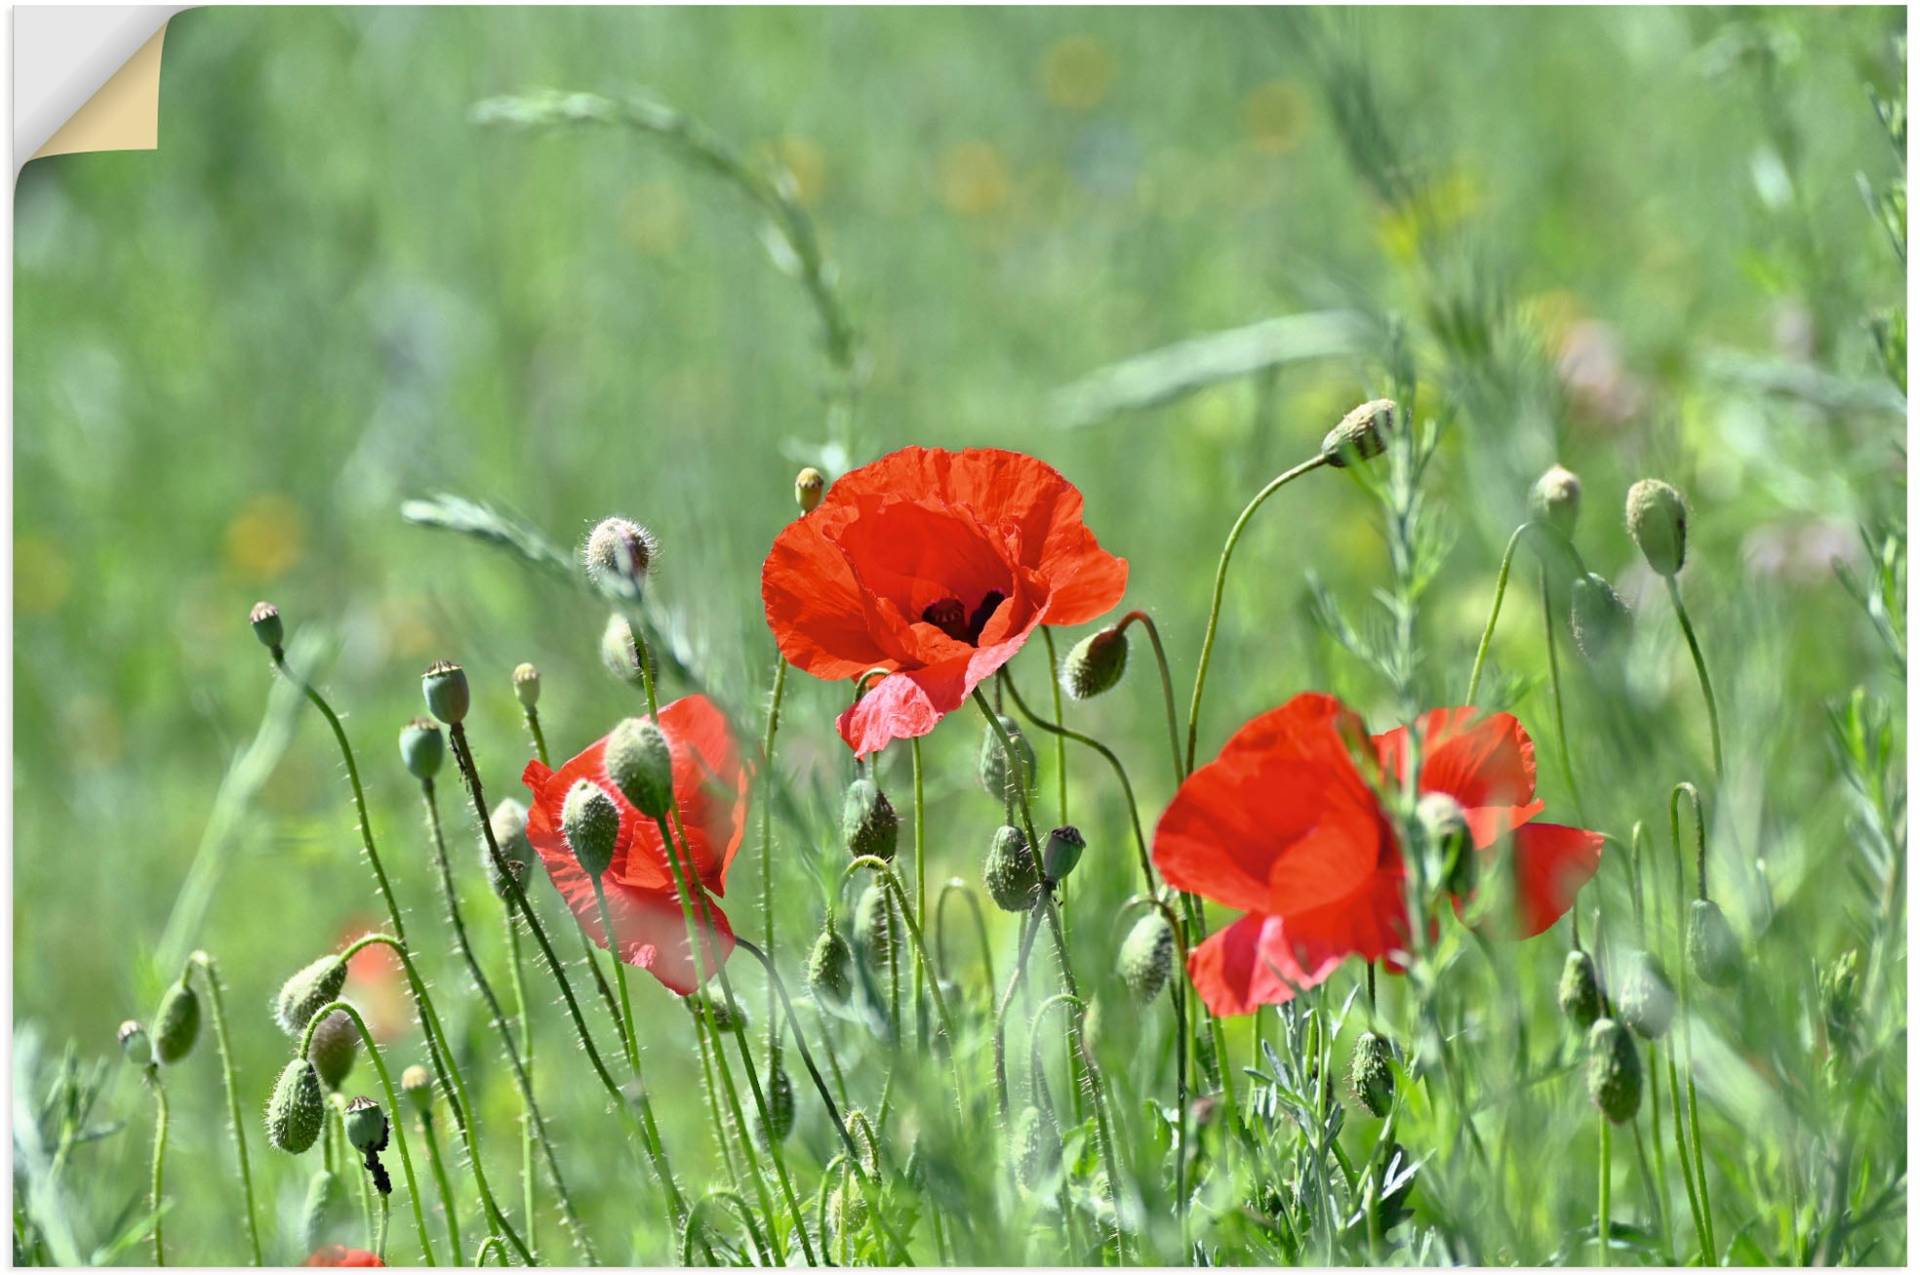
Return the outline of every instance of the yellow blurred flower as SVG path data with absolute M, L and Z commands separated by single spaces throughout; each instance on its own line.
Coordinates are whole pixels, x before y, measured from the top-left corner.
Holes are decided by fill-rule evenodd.
M 685 239 L 688 217 L 688 209 L 683 195 L 674 183 L 664 180 L 650 180 L 636 184 L 623 201 L 620 220 L 621 233 L 640 254 L 651 256 L 666 256 L 677 250 Z
M 1003 208 L 1010 194 L 1010 177 L 998 151 L 986 142 L 968 141 L 949 146 L 940 159 L 940 188 L 942 201 L 949 210 L 959 215 L 973 217 L 984 216 Z
M 1282 155 L 1296 148 L 1304 134 L 1308 108 L 1306 94 L 1291 81 L 1270 81 L 1255 88 L 1244 99 L 1241 110 L 1242 123 L 1256 149 L 1268 155 Z
M 71 585 L 71 566 L 55 545 L 39 537 L 29 535 L 16 537 L 14 552 L 14 604 L 19 613 L 44 614 L 57 611 L 69 594 Z
M 1041 69 L 1041 80 L 1046 97 L 1054 104 L 1070 110 L 1085 111 L 1097 106 L 1107 96 L 1114 74 L 1114 62 L 1106 47 L 1091 35 L 1075 35 L 1058 41 L 1046 54 Z
M 1382 212 L 1377 233 L 1382 247 L 1391 257 L 1403 263 L 1411 262 L 1417 255 L 1422 238 L 1455 230 L 1476 212 L 1482 203 L 1482 193 L 1479 185 L 1466 171 L 1454 169 L 1440 175 L 1425 187 L 1411 205 L 1403 209 L 1387 209 Z
M 827 176 L 826 152 L 813 139 L 802 136 L 788 136 L 776 140 L 768 148 L 768 154 L 793 178 L 793 196 L 801 206 L 809 208 L 817 206 L 825 191 Z
M 303 552 L 304 533 L 298 508 L 284 496 L 270 493 L 254 497 L 240 510 L 226 528 L 225 545 L 227 562 L 232 569 L 247 579 L 265 581 L 280 577 L 299 560 Z

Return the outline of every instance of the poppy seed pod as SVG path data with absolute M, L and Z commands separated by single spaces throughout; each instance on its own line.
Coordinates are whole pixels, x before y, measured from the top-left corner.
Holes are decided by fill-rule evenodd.
M 273 651 L 278 651 L 282 646 L 284 638 L 283 622 L 276 606 L 264 600 L 255 603 L 249 614 L 249 622 L 253 632 L 262 645 Z
M 1572 539 L 1577 522 L 1581 496 L 1581 482 L 1573 472 L 1556 463 L 1536 481 L 1529 495 L 1529 512 L 1532 519 L 1552 528 L 1565 538 Z
M 1734 985 L 1740 972 L 1741 950 L 1738 941 L 1720 907 L 1709 899 L 1694 899 L 1690 905 L 1686 939 L 1688 959 L 1695 974 L 1709 987 L 1726 988 Z
M 445 754 L 445 740 L 438 723 L 431 718 L 415 717 L 401 731 L 399 737 L 399 749 L 405 767 L 414 778 L 424 782 L 434 779 L 442 767 Z
M 985 887 L 997 906 L 1008 912 L 1023 912 L 1031 909 L 1038 901 L 1040 885 L 1035 863 L 1023 833 L 1015 827 L 1003 825 L 995 832 L 982 872 Z
M 1395 1086 L 1395 1079 L 1391 1064 L 1392 1047 L 1385 1039 L 1373 1032 L 1362 1032 L 1356 1043 L 1351 1059 L 1349 1081 L 1352 1093 L 1371 1115 L 1384 1118 L 1390 1108 Z
M 820 503 L 824 495 L 826 484 L 823 474 L 815 467 L 809 466 L 800 470 L 795 479 L 794 492 L 796 502 L 803 514 L 812 512 Z
M 456 725 L 463 721 L 470 707 L 470 688 L 464 668 L 450 661 L 439 660 L 432 663 L 421 677 L 424 700 L 432 716 L 449 725 Z
M 322 1167 L 310 1177 L 302 1208 L 300 1228 L 303 1248 L 312 1250 L 326 1239 L 335 1213 L 344 1202 L 344 1189 L 337 1175 Z
M 325 1017 L 314 1029 L 308 1047 L 308 1056 L 327 1091 L 338 1091 L 355 1064 L 360 1041 L 359 1028 L 344 1010 L 336 1010 Z
M 1623 1124 L 1632 1120 L 1639 1110 L 1642 1085 L 1642 1070 L 1638 1050 L 1629 1032 L 1612 1018 L 1600 1018 L 1592 1025 L 1587 1040 L 1587 1086 L 1590 1100 L 1613 1124 Z
M 843 805 L 842 832 L 847 853 L 854 858 L 872 856 L 891 861 L 896 853 L 899 823 L 898 815 L 886 794 L 870 778 L 859 778 L 849 785 Z
M 1065 825 L 1054 829 L 1048 835 L 1042 854 L 1042 871 L 1047 881 L 1057 883 L 1067 878 L 1080 861 L 1086 845 L 1084 835 L 1073 825 Z
M 295 1058 L 286 1065 L 276 1083 L 266 1111 L 266 1130 L 269 1143 L 277 1149 L 297 1156 L 309 1149 L 318 1138 L 326 1117 L 326 1103 L 319 1078 L 310 1062 L 304 1058 Z
M 1639 951 L 1629 957 L 1629 965 L 1617 1002 L 1619 1018 L 1637 1034 L 1648 1039 L 1657 1039 L 1665 1035 L 1670 1025 L 1674 1008 L 1674 994 L 1663 964 L 1654 953 Z
M 124 1057 L 135 1066 L 145 1067 L 153 1064 L 153 1052 L 150 1039 L 143 1026 L 135 1020 L 125 1020 L 117 1030 L 116 1038 Z
M 854 925 L 854 939 L 870 968 L 880 970 L 886 968 L 897 948 L 896 922 L 888 889 L 882 885 L 870 885 L 863 892 L 856 906 Z
M 602 634 L 600 650 L 603 665 L 616 680 L 635 688 L 641 687 L 645 682 L 640 668 L 638 652 L 632 630 L 626 618 L 618 613 L 610 615 Z
M 1349 411 L 1335 427 L 1324 436 L 1320 450 L 1326 464 L 1335 468 L 1345 468 L 1354 460 L 1370 459 L 1383 453 L 1386 446 L 1386 435 L 1392 428 L 1397 405 L 1390 399 L 1382 398 L 1366 402 Z
M 1686 557 L 1687 511 L 1684 499 L 1677 489 L 1657 479 L 1642 479 L 1630 488 L 1626 504 L 1626 519 L 1629 532 L 1651 568 L 1659 575 L 1670 578 L 1681 570 Z
M 388 1137 L 388 1121 L 385 1113 L 379 1104 L 369 1097 L 357 1096 L 347 1102 L 344 1111 L 344 1123 L 349 1142 L 358 1150 L 377 1152 L 386 1148 Z
M 632 520 L 620 517 L 605 518 L 593 528 L 583 545 L 582 558 L 589 581 L 603 593 L 613 597 L 638 599 L 658 552 L 657 541 L 647 529 Z
M 796 1113 L 794 1093 L 791 1080 L 777 1056 L 772 1060 L 766 1094 L 766 1120 L 761 1120 L 756 1110 L 754 1122 L 756 1140 L 762 1148 L 769 1149 L 776 1143 L 783 1143 L 792 1131 Z
M 303 1032 L 315 1013 L 326 1004 L 338 998 L 347 978 L 347 963 L 336 953 L 319 958 L 290 977 L 282 986 L 275 999 L 274 1014 L 282 1030 L 290 1036 L 297 1037 Z
M 650 719 L 626 718 L 608 736 L 604 757 L 607 773 L 620 791 L 642 814 L 655 819 L 664 817 L 673 806 L 672 754 L 669 742 L 660 727 Z
M 808 964 L 808 979 L 815 1001 L 823 1007 L 838 1012 L 848 1007 L 851 995 L 851 950 L 829 917 L 810 952 Z
M 426 1068 L 419 1064 L 411 1064 L 403 1071 L 401 1079 L 402 1093 L 419 1117 L 424 1120 L 430 1116 L 432 1105 L 432 1079 Z
M 1061 1134 L 1055 1122 L 1036 1106 L 1029 1104 L 1020 1111 L 1013 1128 L 1013 1156 L 1020 1183 L 1030 1190 L 1040 1189 L 1060 1167 L 1063 1150 Z
M 1558 987 L 1558 1003 L 1563 1014 L 1574 1027 L 1584 1032 L 1599 1018 L 1601 1006 L 1600 990 L 1593 960 L 1584 950 L 1575 949 L 1568 952 Z
M 540 696 L 541 686 L 541 678 L 537 667 L 528 662 L 522 662 L 515 667 L 511 675 L 511 679 L 515 697 L 523 709 L 530 711 L 536 707 Z
M 984 727 L 978 769 L 980 782 L 989 795 L 1000 801 L 1018 803 L 1024 795 L 1030 795 L 1037 779 L 1037 759 L 1032 746 L 1013 719 L 1003 715 L 997 720 L 1012 743 L 1018 765 L 1018 777 L 1025 790 L 1017 786 L 998 733 L 990 726 Z
M 1588 661 L 1598 663 L 1611 659 L 1622 649 L 1630 633 L 1633 614 L 1605 577 L 1589 572 L 1575 578 L 1571 590 L 1569 625 L 1575 646 Z
M 1142 1005 L 1151 1003 L 1166 985 L 1170 977 L 1175 949 L 1175 934 L 1160 911 L 1150 909 L 1136 921 L 1120 948 L 1117 963 L 1120 977 L 1136 1001 Z
M 198 995 L 184 977 L 172 985 L 163 997 L 154 1018 L 153 1051 L 155 1058 L 162 1064 L 177 1063 L 189 1055 L 197 1039 L 201 1016 Z
M 533 851 L 527 832 L 528 811 L 525 805 L 513 798 L 504 798 L 496 805 L 489 819 L 493 840 L 506 864 L 506 870 L 523 886 L 528 877 L 533 860 Z M 479 839 L 479 855 L 488 880 L 496 895 L 504 899 L 511 897 L 511 890 L 502 876 L 485 836 Z
M 1129 642 L 1123 629 L 1116 625 L 1102 629 L 1084 638 L 1069 651 L 1061 672 L 1061 687 L 1074 700 L 1086 700 L 1101 694 L 1115 686 L 1125 673 L 1129 654 Z
M 561 823 L 563 836 L 578 862 L 591 878 L 600 878 L 606 873 L 614 856 L 620 828 L 620 812 L 612 797 L 590 779 L 580 779 L 569 790 L 563 804 Z

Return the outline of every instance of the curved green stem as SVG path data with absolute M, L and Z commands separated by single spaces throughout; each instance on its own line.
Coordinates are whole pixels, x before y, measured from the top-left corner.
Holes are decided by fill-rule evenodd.
M 430 1111 L 421 1115 L 420 1127 L 427 1150 L 428 1159 L 445 1215 L 450 1252 L 456 1257 L 462 1252 L 458 1214 L 458 1202 L 445 1166 L 437 1135 L 434 1130 Z M 505 1244 L 499 1237 L 489 1235 L 487 1242 Z
M 1179 784 L 1185 777 L 1186 771 L 1179 736 L 1178 721 L 1170 666 L 1157 625 L 1147 611 L 1135 610 L 1130 612 L 1115 625 L 1116 630 L 1122 631 L 1131 624 L 1138 624 L 1146 630 L 1154 653 L 1163 699 L 1175 785 Z
M 1720 720 L 1714 691 L 1704 658 L 1675 576 L 1666 576 L 1666 583 L 1671 600 L 1688 646 L 1703 693 L 1709 718 L 1715 774 L 1718 779 L 1724 780 L 1724 768 Z
M 1113 1136 L 1109 1123 L 1103 1079 L 1086 1046 L 1084 1031 L 1085 1004 L 1073 992 L 1061 992 L 1040 1003 L 1031 1020 L 1031 1032 L 1037 1037 L 1039 1023 L 1052 1006 L 1060 1005 L 1070 1009 L 1071 1038 L 1082 1059 L 1088 1084 L 1092 1090 L 1096 1137 L 1101 1158 L 1115 1202 L 1114 1239 L 1119 1262 L 1124 1265 L 1126 1261 L 1125 1228 L 1120 1224 L 1122 1182 L 1113 1144 Z
M 476 1249 L 472 1263 L 474 1267 L 484 1266 L 490 1253 L 496 1258 L 500 1266 L 508 1266 L 508 1253 L 505 1243 L 496 1235 L 488 1235 Z
M 598 911 L 603 931 L 607 937 L 609 951 L 615 954 L 614 970 L 619 1002 L 619 1012 L 616 1022 L 628 1061 L 638 1080 L 641 1073 L 635 1026 L 627 981 L 624 971 L 625 961 L 620 958 L 620 946 L 605 893 L 603 876 L 595 875 L 592 880 Z
M 909 909 L 904 888 L 888 862 L 876 856 L 859 856 L 848 863 L 842 874 L 843 882 L 862 869 L 876 873 L 899 907 L 918 960 L 924 965 L 931 966 L 920 925 Z M 944 996 L 939 987 L 937 978 L 928 982 L 933 1003 L 948 1044 L 944 1052 L 951 1063 L 958 1041 Z M 956 1099 L 964 1113 L 964 1098 L 959 1086 L 957 1069 L 955 1073 Z
M 699 1233 L 703 1209 L 710 1205 L 730 1205 L 739 1216 L 751 1240 L 755 1263 L 767 1264 L 770 1250 L 752 1213 L 742 1198 L 733 1191 L 715 1190 L 694 1203 L 683 1226 L 680 1254 L 682 1266 L 693 1266 L 694 1245 Z
M 1493 602 L 1477 648 L 1464 703 L 1468 707 L 1474 704 L 1482 671 L 1502 606 L 1516 549 L 1523 535 L 1529 531 L 1538 528 L 1539 524 L 1529 521 L 1521 524 L 1512 534 L 1504 550 L 1497 576 Z
M 519 933 L 510 911 L 503 910 L 501 915 L 504 926 L 512 991 L 518 1024 L 522 1067 L 530 1089 L 534 1079 L 534 1058 L 535 1046 L 523 973 Z M 538 1219 L 535 1200 L 534 1153 L 535 1133 L 530 1111 L 523 1110 L 521 1150 L 522 1203 L 529 1246 L 538 1252 Z M 459 1245 L 454 1245 L 454 1252 L 460 1252 Z
M 237 1162 L 242 1183 L 248 1234 L 254 1265 L 263 1265 L 264 1261 L 258 1226 L 255 1193 L 238 1094 L 222 986 L 213 957 L 203 951 L 196 951 L 189 956 L 189 965 L 198 968 L 208 989 L 217 1046 L 220 1059 Z
M 1064 723 L 1064 706 L 1056 645 L 1050 628 L 1042 625 L 1041 632 L 1047 650 L 1050 688 L 1053 700 L 1054 720 Z M 1066 769 L 1066 741 L 1064 736 L 1055 734 L 1059 823 L 1063 826 L 1070 824 L 1068 801 L 1068 783 Z
M 1700 1216 L 1705 1229 L 1703 1239 L 1705 1259 L 1712 1265 L 1718 1262 L 1709 1191 L 1701 1137 L 1691 1043 L 1689 963 L 1683 952 L 1678 962 L 1678 996 L 1681 1043 L 1687 1090 L 1687 1120 L 1694 1160 L 1694 1173 L 1700 1198 Z M 1691 783 L 1681 782 L 1673 787 L 1669 799 L 1670 828 L 1676 863 L 1677 892 L 1676 915 L 1685 917 L 1687 903 L 1684 875 L 1685 858 L 1680 845 L 1680 804 L 1684 795 L 1692 807 L 1696 854 L 1703 863 L 1706 851 L 1703 806 L 1697 789 Z
M 155 1100 L 155 1127 L 151 1160 L 150 1198 L 149 1202 L 153 1220 L 152 1237 L 154 1266 L 165 1266 L 163 1231 L 164 1167 L 170 1121 L 168 1100 L 157 1066 L 149 1065 L 146 1078 Z
M 982 907 L 970 884 L 960 877 L 953 877 L 944 884 L 935 904 L 933 926 L 934 932 L 935 978 L 948 976 L 948 965 L 945 959 L 944 935 L 944 908 L 949 897 L 957 893 L 964 897 L 970 908 L 974 919 L 977 941 L 984 966 L 990 996 L 995 980 L 991 947 Z
M 1547 569 L 1543 561 L 1540 572 L 1540 586 L 1544 635 L 1546 647 L 1557 744 L 1563 774 L 1582 826 L 1587 823 L 1582 795 L 1575 778 L 1572 756 L 1568 746 L 1558 660 L 1551 587 Z

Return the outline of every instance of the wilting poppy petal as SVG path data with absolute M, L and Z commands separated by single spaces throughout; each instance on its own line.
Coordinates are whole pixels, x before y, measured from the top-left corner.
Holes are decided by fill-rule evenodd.
M 1579 890 L 1597 872 L 1605 840 L 1598 832 L 1555 824 L 1530 823 L 1514 830 L 1513 843 L 1519 938 L 1533 937 L 1551 927 L 1573 904 Z

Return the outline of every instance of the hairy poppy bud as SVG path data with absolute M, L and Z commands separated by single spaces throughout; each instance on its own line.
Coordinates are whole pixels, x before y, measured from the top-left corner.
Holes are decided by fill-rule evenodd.
M 1686 553 L 1687 511 L 1685 502 L 1679 491 L 1667 483 L 1654 479 L 1642 479 L 1629 489 L 1626 506 L 1626 517 L 1629 532 L 1651 568 L 1659 575 L 1670 578 L 1676 575 L 1684 564 Z
M 354 1066 L 360 1041 L 359 1030 L 351 1016 L 341 1009 L 325 1016 L 314 1029 L 308 1048 L 308 1056 L 326 1089 L 331 1092 L 338 1090 Z
M 1048 881 L 1057 883 L 1069 876 L 1082 857 L 1086 844 L 1083 834 L 1073 825 L 1065 825 L 1054 829 L 1049 833 L 1042 854 L 1042 871 Z
M 794 487 L 795 500 L 803 514 L 812 512 L 820 503 L 825 493 L 826 485 L 823 474 L 816 468 L 809 466 L 800 470 L 796 477 Z
M 277 1149 L 296 1155 L 303 1153 L 312 1146 L 321 1132 L 326 1116 L 326 1104 L 319 1078 L 310 1062 L 304 1058 L 295 1058 L 288 1063 L 278 1079 L 267 1107 L 266 1126 L 268 1142 Z
M 198 995 L 184 978 L 173 984 L 162 998 L 154 1019 L 153 1053 L 161 1064 L 177 1063 L 189 1055 L 197 1039 L 201 1016 Z
M 589 877 L 600 878 L 605 874 L 614 856 L 620 828 L 619 809 L 611 797 L 591 779 L 579 779 L 569 790 L 562 805 L 561 824 L 564 839 Z
M 865 1226 L 869 1215 L 869 1205 L 859 1185 L 854 1182 L 844 1181 L 830 1193 L 827 1203 L 827 1234 L 837 1243 L 842 1236 L 852 1236 Z
M 348 1141 L 357 1149 L 363 1151 L 380 1151 L 386 1148 L 388 1137 L 388 1119 L 380 1104 L 368 1097 L 358 1096 L 346 1102 L 344 1120 Z
M 897 813 L 886 795 L 872 779 L 859 778 L 849 785 L 843 805 L 842 832 L 847 852 L 854 858 L 872 856 L 891 861 L 896 853 L 899 823 Z
M 143 1026 L 135 1020 L 125 1020 L 117 1030 L 117 1040 L 124 1057 L 133 1065 L 142 1067 L 151 1066 L 154 1060 L 151 1041 Z
M 1738 978 L 1741 956 L 1740 945 L 1721 909 L 1712 900 L 1696 899 L 1690 904 L 1686 941 L 1688 959 L 1696 975 L 1708 986 L 1722 988 L 1731 987 Z
M 1563 1014 L 1575 1028 L 1585 1031 L 1598 1019 L 1601 1007 L 1600 990 L 1593 960 L 1584 950 L 1575 949 L 1568 952 L 1558 987 L 1558 1002 Z
M 988 893 L 999 907 L 1010 912 L 1023 912 L 1032 908 L 1039 899 L 1040 883 L 1033 858 L 1023 833 L 1015 827 L 1003 825 L 995 833 L 985 863 L 983 878 Z
M 1529 512 L 1532 519 L 1552 528 L 1565 538 L 1572 539 L 1578 517 L 1581 495 L 1581 482 L 1573 472 L 1557 464 L 1546 471 L 1534 484 L 1529 497 Z
M 661 728 L 653 720 L 629 717 L 618 724 L 610 735 L 604 753 L 604 762 L 609 776 L 621 792 L 643 815 L 657 819 L 665 816 L 673 805 L 672 754 L 670 744 Z
M 756 1141 L 764 1148 L 770 1149 L 775 1144 L 784 1142 L 793 1128 L 796 1113 L 794 1093 L 791 1081 L 784 1067 L 776 1055 L 772 1060 L 766 1094 L 766 1120 L 761 1120 L 757 1111 L 754 1122 Z
M 281 650 L 284 638 L 283 622 L 276 606 L 268 601 L 258 601 L 249 611 L 249 623 L 257 639 L 271 651 Z
M 592 529 L 582 548 L 582 558 L 589 581 L 603 593 L 611 597 L 638 599 L 658 552 L 657 541 L 647 529 L 634 521 L 621 517 L 608 517 Z
M 1440 881 L 1447 891 L 1459 897 L 1472 893 L 1477 875 L 1477 856 L 1472 843 L 1464 810 L 1455 798 L 1444 792 L 1430 792 L 1419 798 L 1415 813 L 1427 844 L 1432 879 Z
M 990 796 L 1004 802 L 1019 802 L 1023 795 L 1031 793 L 1037 778 L 1037 759 L 1032 746 L 1013 719 L 1003 715 L 997 720 L 1012 743 L 1018 766 L 1019 784 L 1007 762 L 1006 751 L 992 726 L 984 727 L 978 770 L 980 782 Z
M 300 1226 L 303 1249 L 310 1250 L 317 1248 L 327 1237 L 335 1214 L 344 1203 L 344 1190 L 337 1175 L 322 1167 L 310 1177 L 302 1209 Z
M 1335 427 L 1324 436 L 1321 446 L 1321 454 L 1327 464 L 1335 468 L 1344 468 L 1354 461 L 1373 458 L 1383 453 L 1386 446 L 1386 435 L 1392 428 L 1397 405 L 1390 399 L 1383 398 L 1366 402 L 1349 411 Z
M 532 711 L 537 705 L 541 690 L 541 679 L 539 671 L 534 665 L 528 662 L 522 662 L 515 667 L 511 675 L 512 686 L 517 700 L 524 710 Z
M 432 1081 L 429 1071 L 421 1064 L 411 1064 L 402 1072 L 401 1082 L 403 1095 L 421 1119 L 430 1117 L 432 1105 Z
M 1029 1104 L 1020 1111 L 1013 1126 L 1013 1157 L 1021 1184 L 1031 1190 L 1041 1189 L 1060 1167 L 1063 1150 L 1061 1134 L 1055 1122 L 1036 1106 Z
M 430 714 L 448 725 L 456 725 L 463 721 L 470 706 L 470 689 L 464 668 L 445 659 L 431 663 L 422 678 L 423 695 Z
M 345 961 L 336 953 L 319 958 L 290 977 L 282 986 L 275 999 L 274 1014 L 283 1031 L 294 1038 L 303 1033 L 315 1013 L 326 1004 L 337 999 L 346 982 L 347 970 Z
M 530 872 L 534 854 L 527 832 L 528 811 L 524 804 L 512 798 L 504 798 L 495 807 L 489 818 L 493 841 L 515 882 L 524 886 Z M 512 892 L 495 860 L 486 838 L 482 835 L 477 844 L 482 866 L 494 893 L 502 899 L 510 899 Z
M 1351 1091 L 1369 1113 L 1376 1117 L 1384 1117 L 1390 1108 L 1395 1086 L 1395 1079 L 1391 1065 L 1392 1049 L 1389 1043 L 1373 1031 L 1362 1033 L 1356 1042 L 1351 1061 L 1349 1079 Z
M 884 885 L 870 885 L 863 892 L 856 906 L 854 926 L 854 937 L 870 967 L 879 970 L 886 968 L 896 949 L 896 924 L 889 892 Z
M 1619 1018 L 1643 1038 L 1658 1039 L 1669 1029 L 1674 1008 L 1674 995 L 1663 964 L 1654 953 L 1639 951 L 1630 956 L 1628 968 L 1617 1003 Z
M 847 942 L 839 933 L 829 917 L 811 950 L 808 963 L 808 979 L 815 1001 L 823 1007 L 836 1012 L 844 1010 L 849 1005 L 852 989 L 851 970 L 852 954 Z
M 696 1016 L 708 1015 L 716 1030 L 731 1034 L 737 1027 L 742 1028 L 750 1025 L 745 1003 L 737 999 L 730 1002 L 724 995 L 714 995 L 710 991 L 703 989 L 686 996 L 685 1003 Z
M 1149 910 L 1135 922 L 1121 946 L 1118 957 L 1118 970 L 1122 980 L 1136 1001 L 1143 1005 L 1152 1002 L 1166 985 L 1170 977 L 1175 949 L 1175 936 L 1172 928 L 1158 910 Z
M 1061 686 L 1074 700 L 1086 700 L 1101 694 L 1115 686 L 1125 673 L 1129 652 L 1129 642 L 1123 629 L 1117 625 L 1102 629 L 1082 639 L 1069 651 L 1061 672 Z
M 1628 1031 L 1613 1018 L 1599 1018 L 1588 1034 L 1587 1085 L 1591 1101 L 1612 1123 L 1623 1124 L 1632 1120 L 1639 1110 L 1642 1085 L 1642 1070 L 1638 1049 Z
M 405 767 L 413 777 L 424 782 L 435 778 L 442 766 L 445 754 L 445 739 L 437 722 L 428 717 L 415 717 L 403 728 L 399 736 L 399 749 Z
M 1589 572 L 1576 577 L 1572 585 L 1569 624 L 1575 646 L 1588 661 L 1598 663 L 1607 661 L 1620 651 L 1629 636 L 1632 624 L 1632 612 L 1604 576 Z
M 645 682 L 640 668 L 638 651 L 632 630 L 626 618 L 617 612 L 609 616 L 601 638 L 600 653 L 604 666 L 615 679 L 634 688 L 640 688 Z

